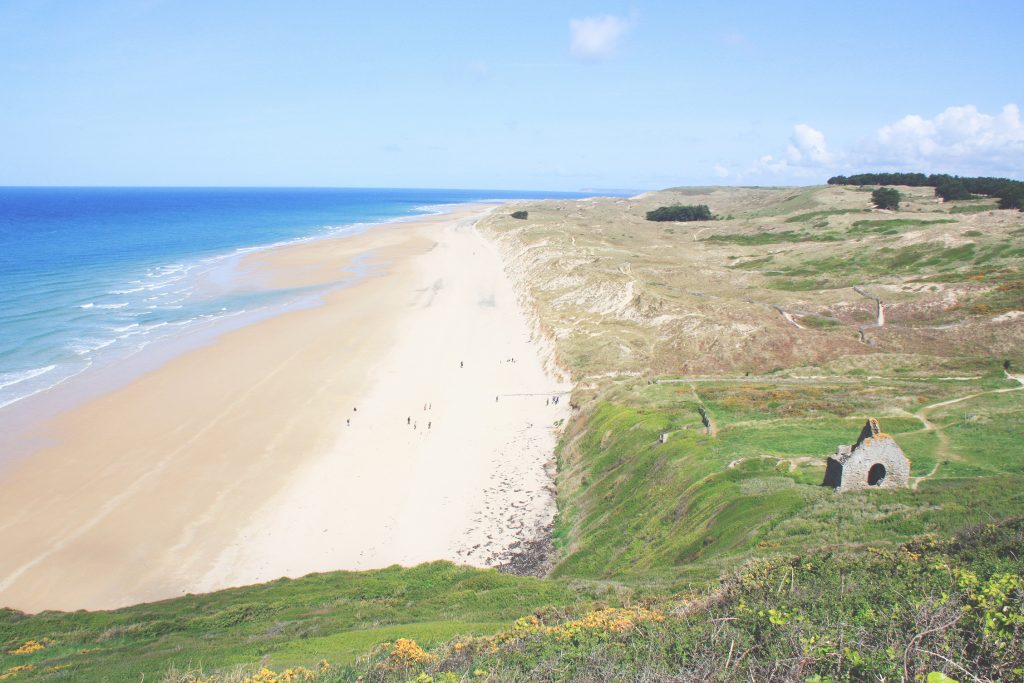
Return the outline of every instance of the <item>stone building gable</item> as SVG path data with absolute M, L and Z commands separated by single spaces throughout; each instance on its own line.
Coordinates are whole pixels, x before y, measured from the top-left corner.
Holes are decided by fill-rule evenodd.
M 910 463 L 892 436 L 882 432 L 878 420 L 869 417 L 854 446 L 840 445 L 834 455 L 828 458 L 823 485 L 834 487 L 837 492 L 874 488 L 895 488 L 908 486 L 910 473 Z

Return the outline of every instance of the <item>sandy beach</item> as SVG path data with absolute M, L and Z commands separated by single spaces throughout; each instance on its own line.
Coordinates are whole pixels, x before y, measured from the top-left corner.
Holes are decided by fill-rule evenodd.
M 568 400 L 549 404 L 548 398 L 568 388 L 545 371 L 543 348 L 505 273 L 497 248 L 474 228 L 476 220 L 491 208 L 467 205 L 448 214 L 374 228 L 358 236 L 317 241 L 251 254 L 238 267 L 237 278 L 256 287 L 331 285 L 316 306 L 293 310 L 228 332 L 107 393 L 90 398 L 4 441 L 45 444 L 7 468 L 0 478 L 0 605 L 25 610 L 107 608 L 319 571 L 371 568 L 443 559 L 480 566 L 498 564 L 514 541 L 527 539 L 551 522 L 554 510 L 550 472 L 558 422 L 568 417 Z M 367 274 L 350 284 L 355 268 Z

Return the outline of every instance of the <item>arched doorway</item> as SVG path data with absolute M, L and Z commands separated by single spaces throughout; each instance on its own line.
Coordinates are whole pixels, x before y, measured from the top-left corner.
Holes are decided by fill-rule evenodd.
M 876 463 L 869 469 L 867 482 L 871 486 L 879 486 L 884 480 L 887 473 L 885 468 L 881 463 Z

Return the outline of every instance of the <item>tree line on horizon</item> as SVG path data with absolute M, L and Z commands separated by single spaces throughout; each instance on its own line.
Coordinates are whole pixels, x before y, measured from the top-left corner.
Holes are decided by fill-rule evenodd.
M 979 195 L 998 198 L 999 209 L 1017 209 L 1024 212 L 1024 182 L 1005 178 L 987 177 L 964 177 L 945 174 L 901 173 L 865 173 L 848 176 L 834 176 L 826 182 L 831 185 L 901 185 L 915 187 L 934 187 L 936 195 L 946 201 L 978 198 Z

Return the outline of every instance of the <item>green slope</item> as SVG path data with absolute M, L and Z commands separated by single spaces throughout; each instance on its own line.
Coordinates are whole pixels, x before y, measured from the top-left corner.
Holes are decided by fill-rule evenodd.
M 57 678 L 76 680 L 159 680 L 168 669 L 209 671 L 262 662 L 272 666 L 312 665 L 324 658 L 335 664 L 349 662 L 376 643 L 404 636 L 429 644 L 442 642 L 459 633 L 492 633 L 516 618 L 542 606 L 590 604 L 600 592 L 581 585 L 519 577 L 436 562 L 407 569 L 396 567 L 368 572 L 334 572 L 146 604 L 106 612 L 44 612 L 30 617 L 11 610 L 0 610 L 0 675 L 14 666 L 33 665 L 36 669 L 18 674 L 18 681 Z M 28 640 L 53 642 L 51 646 L 26 656 L 9 653 Z M 68 667 L 45 674 L 47 667 Z

